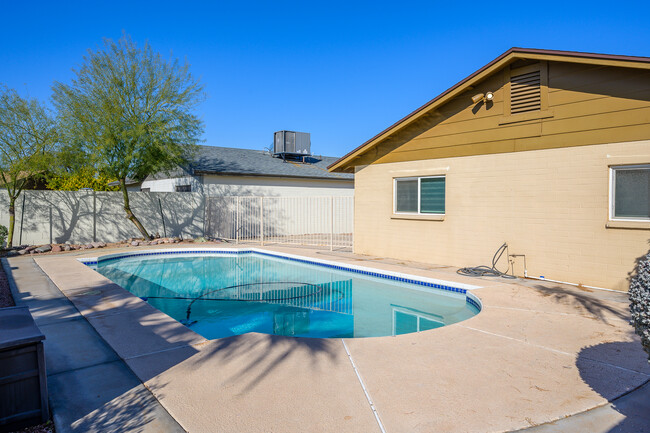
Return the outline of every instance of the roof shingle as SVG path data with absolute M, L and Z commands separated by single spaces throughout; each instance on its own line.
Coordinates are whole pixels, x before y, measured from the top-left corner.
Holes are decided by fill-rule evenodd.
M 189 166 L 194 174 L 222 174 L 287 177 L 346 180 L 352 180 L 355 175 L 346 173 L 332 173 L 327 170 L 327 166 L 335 162 L 339 158 L 320 156 L 305 156 L 305 163 L 274 158 L 269 152 L 256 150 L 201 145 Z

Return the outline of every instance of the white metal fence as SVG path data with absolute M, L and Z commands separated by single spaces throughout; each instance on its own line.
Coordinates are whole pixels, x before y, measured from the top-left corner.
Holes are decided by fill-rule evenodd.
M 211 196 L 206 198 L 206 235 L 241 243 L 284 244 L 328 247 L 332 249 L 352 249 L 353 217 L 353 197 L 252 197 L 230 196 Z

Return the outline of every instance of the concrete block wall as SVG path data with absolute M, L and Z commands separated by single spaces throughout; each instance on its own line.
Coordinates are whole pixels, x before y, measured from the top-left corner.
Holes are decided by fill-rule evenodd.
M 113 242 L 141 236 L 134 225 L 125 217 L 121 192 L 25 191 L 16 203 L 16 225 L 14 235 L 14 244 L 37 244 L 70 242 L 76 244 L 96 241 Z M 198 237 L 204 234 L 204 195 L 199 193 L 153 193 L 129 192 L 132 210 L 150 233 L 171 236 Z M 5 191 L 0 191 L 0 223 L 8 227 L 8 198 Z M 161 215 L 161 204 L 164 223 Z

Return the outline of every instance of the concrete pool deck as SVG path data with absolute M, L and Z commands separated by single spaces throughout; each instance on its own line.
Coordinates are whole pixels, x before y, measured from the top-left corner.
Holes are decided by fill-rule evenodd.
M 568 422 L 580 423 L 580 417 L 605 416 L 598 425 L 625 430 L 636 414 L 650 411 L 637 405 L 617 403 L 642 391 L 648 396 L 647 385 L 623 398 L 615 400 L 650 380 L 650 366 L 628 321 L 628 302 L 626 293 L 591 290 L 531 280 L 475 279 L 458 276 L 453 268 L 301 248 L 266 247 L 276 251 L 481 286 L 472 292 L 483 301 L 483 312 L 469 320 L 427 332 L 399 336 L 358 339 L 305 339 L 252 334 L 208 341 L 77 261 L 76 257 L 93 257 L 117 252 L 108 249 L 35 257 L 35 261 L 50 279 L 67 299 L 35 306 L 36 312 L 54 323 L 71 318 L 89 323 L 88 338 L 78 341 L 77 354 L 94 345 L 108 348 L 101 364 L 123 362 L 145 386 L 130 382 L 123 392 L 140 393 L 153 419 L 161 418 L 169 432 L 177 428 L 167 413 L 186 431 L 296 431 L 409 432 L 452 431 L 465 432 L 510 431 L 534 426 L 539 431 L 580 430 L 561 427 Z M 84 418 L 86 426 L 92 426 L 93 416 L 106 427 L 106 415 L 98 408 Z M 25 268 L 32 258 L 15 258 L 8 261 L 11 267 Z M 56 367 L 57 351 L 48 353 L 48 370 Z M 30 290 L 26 282 L 16 281 L 19 294 Z M 123 404 L 140 404 L 126 397 Z M 56 333 L 45 334 L 50 339 L 56 339 Z M 56 420 L 58 405 L 52 402 Z M 155 249 L 145 247 L 119 250 Z

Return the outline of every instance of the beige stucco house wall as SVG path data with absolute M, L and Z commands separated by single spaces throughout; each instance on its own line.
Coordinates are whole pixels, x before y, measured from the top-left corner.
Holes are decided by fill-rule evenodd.
M 507 242 L 510 254 L 526 255 L 526 269 L 522 256 L 512 257 L 511 269 L 514 273 L 598 287 L 625 290 L 636 260 L 650 250 L 650 220 L 620 221 L 610 217 L 610 168 L 625 165 L 650 164 L 650 59 L 513 49 L 451 89 L 330 166 L 331 171 L 355 171 L 355 252 L 458 267 L 490 264 L 493 254 L 502 243 Z M 409 215 L 394 213 L 394 179 L 398 178 L 445 175 L 445 215 Z M 511 78 L 518 70 L 541 70 L 541 99 L 537 110 L 514 114 L 511 109 Z M 472 102 L 472 95 L 493 92 L 492 102 Z M 504 259 L 500 264 L 503 271 L 508 265 Z
M 489 264 L 495 251 L 503 242 L 507 242 L 511 254 L 526 254 L 527 275 L 583 284 L 624 290 L 627 286 L 627 276 L 634 266 L 636 258 L 647 252 L 650 247 L 650 230 L 631 229 L 608 221 L 609 197 L 609 164 L 637 163 L 637 155 L 645 155 L 645 160 L 650 162 L 650 140 L 589 146 L 371 165 L 358 168 L 355 179 L 355 252 L 459 267 Z M 422 176 L 446 174 L 446 212 L 443 220 L 425 219 L 393 214 L 393 177 Z M 517 275 L 524 275 L 523 257 L 515 257 L 514 268 Z M 502 260 L 500 269 L 505 270 L 507 264 Z
M 143 188 L 147 188 L 152 192 L 173 192 L 176 185 L 191 185 L 191 190 L 209 195 L 224 196 L 265 196 L 269 197 L 280 196 L 298 197 L 307 196 L 313 197 L 318 196 L 354 196 L 354 184 L 352 179 L 341 180 L 298 178 L 286 178 L 262 176 L 226 175 L 209 175 L 191 176 L 154 180 L 147 180 L 132 189 L 139 191 Z

